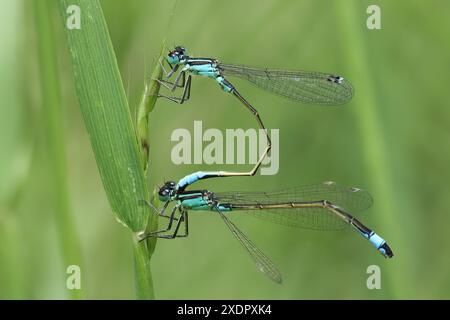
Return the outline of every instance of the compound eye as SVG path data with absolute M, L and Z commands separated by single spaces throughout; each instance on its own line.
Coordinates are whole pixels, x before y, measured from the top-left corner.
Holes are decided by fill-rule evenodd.
M 180 58 L 178 52 L 174 51 L 171 51 L 167 57 L 167 61 L 171 64 L 178 64 L 180 62 Z
M 168 56 L 170 57 L 174 57 L 179 55 L 179 52 L 176 50 L 172 50 L 171 52 L 170 50 Z
M 169 190 L 167 189 L 162 189 L 157 193 L 161 196 L 165 196 L 164 197 L 169 195 Z
M 170 196 L 170 191 L 166 189 L 161 189 L 158 193 L 159 199 L 160 201 L 164 201 L 164 202 L 169 200 Z
M 174 188 L 176 185 L 177 184 L 173 181 L 169 181 L 167 182 L 167 186 L 168 186 L 172 188 Z

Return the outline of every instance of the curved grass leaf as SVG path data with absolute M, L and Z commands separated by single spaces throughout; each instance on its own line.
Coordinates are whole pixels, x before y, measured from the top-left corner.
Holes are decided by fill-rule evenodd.
M 148 221 L 149 209 L 141 205 L 141 200 L 148 199 L 149 195 L 140 153 L 125 93 L 119 72 L 114 52 L 100 4 L 98 0 L 60 0 L 60 6 L 67 37 L 68 45 L 72 61 L 76 91 L 86 128 L 88 132 L 105 191 L 113 211 L 119 221 L 135 232 L 144 230 Z M 147 248 L 146 243 L 139 243 L 135 241 L 135 258 L 138 298 L 154 298 L 151 274 L 149 266 L 151 253 Z M 80 29 L 67 29 L 67 19 L 76 19 L 79 12 Z

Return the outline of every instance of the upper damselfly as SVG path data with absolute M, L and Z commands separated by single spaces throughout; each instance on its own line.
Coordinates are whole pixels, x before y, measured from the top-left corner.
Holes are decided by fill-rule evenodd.
M 170 96 L 159 94 L 159 96 L 181 104 L 190 98 L 191 82 L 191 75 L 197 75 L 214 79 L 225 92 L 233 94 L 246 108 L 250 110 L 260 126 L 266 133 L 267 147 L 252 170 L 248 172 L 221 172 L 226 176 L 236 176 L 255 175 L 264 158 L 270 150 L 271 144 L 270 138 L 258 112 L 237 90 L 235 86 L 226 78 L 229 76 L 244 79 L 265 90 L 294 101 L 318 105 L 340 105 L 349 101 L 352 97 L 353 92 L 351 84 L 342 76 L 328 73 L 296 71 L 277 70 L 222 63 L 218 60 L 213 58 L 198 58 L 189 56 L 185 48 L 180 45 L 169 52 L 164 61 L 169 65 L 170 71 L 166 70 L 162 61 L 159 62 L 164 73 L 165 79 L 157 79 L 158 83 L 173 92 L 178 88 L 182 88 L 181 96 Z M 169 81 L 172 77 L 174 77 L 174 81 Z
M 386 241 L 359 221 L 354 215 L 359 212 L 368 208 L 373 204 L 370 194 L 358 188 L 348 188 L 339 186 L 332 182 L 299 187 L 273 192 L 224 192 L 218 193 L 207 190 L 186 190 L 187 186 L 201 178 L 209 177 L 207 173 L 196 172 L 182 179 L 177 183 L 170 181 L 165 183 L 158 191 L 159 200 L 165 203 L 158 214 L 169 219 L 167 227 L 163 229 L 148 233 L 142 233 L 139 238 L 142 240 L 148 237 L 153 237 L 173 239 L 177 237 L 185 237 L 189 235 L 188 220 L 188 211 L 207 211 L 214 212 L 220 216 L 234 236 L 246 250 L 254 261 L 258 269 L 275 282 L 282 283 L 281 274 L 271 260 L 230 220 L 229 216 L 233 213 L 247 214 L 279 224 L 296 227 L 320 230 L 340 230 L 350 225 L 365 238 L 369 240 L 383 256 L 389 258 L 393 257 L 393 253 Z M 170 203 L 175 203 L 169 214 L 165 213 Z M 181 224 L 184 224 L 184 230 L 180 232 Z

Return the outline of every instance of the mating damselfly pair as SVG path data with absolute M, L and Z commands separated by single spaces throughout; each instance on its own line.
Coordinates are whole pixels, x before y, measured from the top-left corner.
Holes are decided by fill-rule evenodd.
M 213 192 L 209 190 L 187 190 L 188 187 L 199 180 L 218 177 L 243 176 L 254 175 L 271 147 L 269 136 L 257 111 L 236 89 L 225 77 L 229 75 L 244 79 L 268 91 L 297 101 L 315 104 L 343 104 L 352 98 L 352 87 L 342 76 L 312 72 L 272 70 L 220 63 L 217 59 L 188 57 L 185 48 L 179 46 L 169 52 L 166 60 L 170 67 L 170 71 L 166 71 L 161 62 L 166 78 L 176 77 L 174 82 L 158 79 L 159 83 L 172 91 L 182 87 L 181 97 L 159 95 L 181 104 L 190 98 L 191 74 L 204 76 L 215 80 L 223 90 L 236 96 L 243 105 L 251 111 L 262 129 L 266 130 L 267 144 L 266 150 L 252 170 L 247 172 L 211 171 L 207 172 L 199 171 L 186 176 L 177 182 L 169 181 L 159 188 L 158 197 L 165 204 L 157 214 L 168 219 L 166 228 L 139 235 L 142 240 L 148 237 L 169 238 L 185 237 L 189 234 L 188 211 L 211 211 L 219 215 L 232 233 L 253 259 L 258 269 L 276 282 L 281 282 L 281 274 L 271 261 L 228 217 L 235 212 L 247 214 L 276 223 L 289 226 L 321 230 L 338 230 L 350 225 L 373 244 L 384 257 L 391 258 L 394 253 L 382 238 L 355 218 L 354 214 L 372 206 L 372 198 L 368 193 L 358 188 L 345 188 L 330 182 L 270 192 Z M 168 215 L 166 211 L 171 203 L 175 204 Z

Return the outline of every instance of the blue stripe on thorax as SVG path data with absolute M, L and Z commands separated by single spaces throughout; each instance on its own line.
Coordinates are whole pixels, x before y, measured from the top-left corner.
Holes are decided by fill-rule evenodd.
M 190 58 L 185 60 L 183 70 L 191 73 L 197 75 L 208 77 L 216 80 L 216 81 L 221 87 L 225 92 L 231 92 L 234 88 L 228 81 L 224 79 L 217 67 L 217 64 L 215 60 L 206 58 Z

